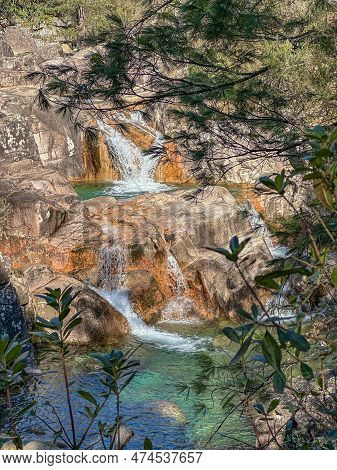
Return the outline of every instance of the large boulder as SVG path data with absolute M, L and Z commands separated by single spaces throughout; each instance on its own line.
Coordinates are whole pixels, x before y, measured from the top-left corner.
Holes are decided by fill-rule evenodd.
M 29 30 L 18 26 L 7 26 L 0 34 L 0 88 L 29 84 L 27 78 L 27 74 L 46 61 L 58 56 L 62 53 L 61 47 L 56 42 L 47 42 L 34 38 Z
M 106 280 L 105 272 L 116 272 L 116 262 L 125 287 L 129 288 L 132 301 L 137 311 L 147 323 L 171 317 L 168 306 L 177 296 L 193 300 L 194 307 L 187 301 L 188 317 L 194 317 L 197 311 L 200 318 L 211 319 L 228 314 L 239 304 L 250 299 L 250 294 L 235 268 L 224 256 L 210 251 L 207 246 L 227 246 L 231 237 L 237 235 L 242 239 L 253 235 L 252 226 L 235 199 L 225 187 L 208 187 L 200 194 L 190 190 L 140 196 L 127 201 L 117 201 L 109 208 L 105 206 L 100 220 L 98 206 L 95 207 L 95 220 L 102 230 L 110 224 L 111 230 L 105 238 L 105 245 L 114 247 L 114 256 L 103 256 L 101 251 L 100 273 L 90 280 L 101 288 Z M 255 275 L 263 269 L 266 261 L 270 258 L 270 253 L 262 235 L 255 235 L 244 251 L 247 278 L 252 281 Z M 123 256 L 123 262 L 117 262 Z
M 117 311 L 103 298 L 88 286 L 73 278 L 65 275 L 56 275 L 48 266 L 39 265 L 30 267 L 23 273 L 29 287 L 29 294 L 34 305 L 34 309 L 37 314 L 47 319 L 50 319 L 56 316 L 56 312 L 41 299 L 35 295 L 45 292 L 46 288 L 59 288 L 63 289 L 69 286 L 73 286 L 73 291 L 76 296 L 72 306 L 72 313 L 81 312 L 82 323 L 76 327 L 70 336 L 69 341 L 81 344 L 104 344 L 128 332 L 129 328 L 128 323 L 121 313 Z
M 67 178 L 78 178 L 84 173 L 82 154 L 81 133 L 77 132 L 74 125 L 67 119 L 51 111 L 42 111 L 37 101 L 37 89 L 32 86 L 17 87 L 0 89 L 1 112 L 0 117 L 0 162 L 12 163 L 26 159 L 30 159 L 40 163 L 46 168 L 61 171 Z

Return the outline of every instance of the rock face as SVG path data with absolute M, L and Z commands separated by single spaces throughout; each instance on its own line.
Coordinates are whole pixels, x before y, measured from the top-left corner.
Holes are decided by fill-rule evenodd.
M 12 163 L 27 159 L 40 163 L 46 168 L 60 171 L 68 178 L 74 178 L 83 173 L 83 162 L 81 148 L 81 136 L 70 122 L 52 112 L 44 111 L 40 109 L 36 100 L 37 91 L 35 87 L 27 86 L 0 89 L 1 112 L 0 117 L 0 162 Z
M 119 202 L 109 209 L 100 210 L 97 203 L 86 202 L 95 222 L 107 231 L 101 251 L 101 264 L 108 264 L 103 270 L 117 273 L 114 263 L 118 257 L 118 250 L 127 251 L 127 258 L 119 267 L 124 278 L 124 285 L 129 288 L 134 306 L 146 322 L 158 321 L 168 310 L 168 303 L 178 295 L 194 300 L 194 313 L 198 312 L 199 317 L 211 319 L 228 313 L 245 298 L 249 297 L 245 287 L 232 265 L 222 256 L 208 250 L 207 246 L 227 246 L 231 237 L 237 233 L 241 239 L 251 235 L 252 229 L 247 219 L 243 217 L 236 201 L 226 188 L 210 187 L 195 199 L 195 190 L 190 190 L 141 196 L 125 202 Z M 247 246 L 245 250 L 247 267 L 254 258 L 255 262 L 245 272 L 251 280 L 263 266 L 270 254 L 262 236 L 256 236 Z M 101 272 L 92 282 L 101 287 L 106 282 Z M 109 250 L 109 246 L 114 246 L 114 256 L 104 256 L 104 250 Z
M 26 321 L 22 304 L 21 304 L 19 296 L 13 284 L 10 280 L 8 270 L 9 269 L 0 253 L 0 331 L 1 335 L 5 334 L 12 338 L 19 333 L 19 339 L 23 340 L 28 338 L 28 333 Z M 31 352 L 27 359 L 28 363 L 32 363 L 33 359 L 32 349 L 29 343 L 24 346 L 24 350 Z
M 104 343 L 128 331 L 127 321 L 105 301 L 81 282 L 92 270 L 97 271 L 101 231 L 90 220 L 88 209 L 80 203 L 75 193 L 67 181 L 60 173 L 45 168 L 38 162 L 31 160 L 24 160 L 8 164 L 3 164 L 0 168 L 0 176 L 2 183 L 0 190 L 0 198 L 5 199 L 11 208 L 3 227 L 0 239 L 1 253 L 9 260 L 12 267 L 11 279 L 19 297 L 18 306 L 15 307 L 13 299 L 13 288 L 1 291 L 5 297 L 2 302 L 6 311 L 5 323 L 9 325 L 8 314 L 16 322 L 23 305 L 27 319 L 31 319 L 36 315 L 55 316 L 55 312 L 48 311 L 43 303 L 37 301 L 35 294 L 43 292 L 46 287 L 63 287 L 73 285 L 79 293 L 74 307 L 82 310 L 83 322 L 71 339 L 82 344 L 97 342 Z M 23 322 L 20 327 L 23 332 L 25 327 Z
M 47 43 L 33 38 L 29 32 L 23 28 L 15 26 L 9 26 L 2 32 L 0 32 L 0 88 L 27 84 L 26 75 L 42 63 L 59 55 L 62 51 L 58 44 L 54 43 Z

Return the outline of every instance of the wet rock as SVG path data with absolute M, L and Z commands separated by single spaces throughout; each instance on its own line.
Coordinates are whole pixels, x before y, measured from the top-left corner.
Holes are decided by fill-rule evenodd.
M 9 281 L 4 284 L 0 285 L 0 329 L 1 335 L 6 334 L 11 339 L 19 333 L 19 340 L 26 340 L 28 337 L 28 330 L 23 308 L 20 304 L 19 298 L 15 289 L 10 280 L 9 273 L 6 274 L 6 267 L 0 258 L 0 271 L 4 273 L 2 277 Z M 22 348 L 30 353 L 27 359 L 27 364 L 33 364 L 33 351 L 30 343 L 28 341 Z
M 208 187 L 201 195 L 192 190 L 180 191 L 140 196 L 126 201 L 117 201 L 111 208 L 105 207 L 104 216 L 100 220 L 98 207 L 96 211 L 96 222 L 101 228 L 109 223 L 113 228 L 112 243 L 125 248 L 129 255 L 128 262 L 123 267 L 124 285 L 130 288 L 132 300 L 136 310 L 146 322 L 154 322 L 160 320 L 162 308 L 180 294 L 194 302 L 193 312 L 200 318 L 208 320 L 227 315 L 240 303 L 246 299 L 250 301 L 250 295 L 237 272 L 224 256 L 207 250 L 207 246 L 227 246 L 231 237 L 238 234 L 241 239 L 254 235 L 251 241 L 245 248 L 247 275 L 250 280 L 263 268 L 270 255 L 262 235 L 253 234 L 252 228 L 237 202 L 227 189 L 219 187 Z M 169 256 L 174 256 L 181 274 L 172 272 L 169 261 Z M 178 280 L 177 275 L 184 278 L 183 292 L 177 292 Z M 97 278 L 92 278 L 92 282 L 97 282 Z

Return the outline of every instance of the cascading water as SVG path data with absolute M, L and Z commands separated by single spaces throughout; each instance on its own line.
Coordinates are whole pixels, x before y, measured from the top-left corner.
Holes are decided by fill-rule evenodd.
M 278 245 L 274 245 L 268 228 L 266 224 L 260 215 L 251 205 L 245 207 L 248 209 L 248 216 L 251 227 L 256 231 L 263 236 L 265 242 L 270 253 L 273 258 L 281 258 L 287 256 L 288 252 L 288 248 L 284 246 Z
M 130 327 L 131 333 L 142 341 L 154 344 L 159 347 L 177 350 L 187 352 L 192 352 L 202 350 L 206 340 L 195 339 L 191 337 L 184 337 L 177 334 L 160 330 L 152 326 L 147 325 L 136 313 L 130 299 L 130 293 L 128 289 L 123 286 L 124 276 L 128 262 L 128 253 L 125 247 L 115 243 L 111 246 L 106 245 L 101 248 L 100 255 L 101 284 L 102 288 L 93 288 L 98 294 L 106 300 L 127 319 Z
M 253 229 L 262 235 L 273 259 L 286 257 L 288 255 L 289 251 L 287 247 L 280 245 L 274 245 L 267 225 L 257 211 L 251 206 L 247 206 L 249 213 L 249 220 Z M 293 311 L 288 309 L 288 303 L 286 296 L 290 289 L 289 283 L 287 281 L 280 292 L 276 295 L 269 298 L 266 303 L 266 308 L 273 316 L 282 317 L 283 321 L 294 320 Z
M 198 323 L 198 320 L 195 315 L 194 306 L 193 301 L 186 296 L 186 284 L 184 276 L 177 260 L 171 252 L 168 252 L 167 258 L 168 270 L 174 281 L 174 293 L 176 294 L 164 307 L 161 311 L 162 322 L 177 323 Z
M 130 301 L 129 290 L 124 288 L 122 288 L 112 291 L 101 289 L 94 289 L 118 311 L 123 314 L 128 321 L 130 327 L 131 333 L 142 341 L 154 344 L 158 347 L 175 350 L 183 352 L 196 352 L 204 349 L 205 344 L 205 340 L 201 339 L 196 339 L 192 337 L 184 337 L 177 334 L 160 330 L 152 326 L 147 325 L 136 313 Z
M 119 119 L 120 122 L 131 124 L 150 134 L 154 135 L 155 139 L 153 146 L 149 151 L 145 152 L 130 140 L 125 137 L 115 128 L 101 121 L 97 122 L 98 127 L 106 135 L 106 142 L 108 146 L 120 173 L 121 180 L 115 182 L 114 186 L 106 191 L 112 195 L 120 195 L 131 196 L 137 194 L 148 192 L 160 192 L 169 190 L 170 186 L 154 181 L 154 174 L 163 150 L 163 146 L 164 140 L 162 134 L 149 128 L 143 120 L 139 111 L 131 114 L 129 120 L 124 116 Z
M 168 267 L 174 279 L 176 284 L 175 289 L 177 294 L 182 294 L 186 289 L 185 280 L 183 274 L 179 265 L 176 259 L 172 253 L 169 253 L 167 258 L 168 262 Z
M 126 248 L 116 243 L 111 244 L 113 245 L 102 245 L 100 252 L 100 268 L 101 284 L 103 289 L 110 290 L 119 288 L 122 284 L 124 273 L 128 263 L 128 252 Z

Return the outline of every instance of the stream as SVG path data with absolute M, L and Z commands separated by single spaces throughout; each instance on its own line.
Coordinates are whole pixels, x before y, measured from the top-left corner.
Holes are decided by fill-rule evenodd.
M 132 419 L 129 424 L 135 435 L 128 445 L 127 449 L 142 449 L 145 436 L 150 438 L 155 449 L 200 449 L 206 447 L 219 449 L 238 448 L 254 444 L 254 434 L 250 424 L 238 409 L 229 416 L 219 433 L 210 440 L 214 430 L 223 419 L 226 411 L 222 409 L 219 395 L 205 395 L 198 397 L 191 393 L 188 398 L 177 387 L 180 383 L 190 384 L 200 372 L 199 358 L 202 353 L 211 354 L 220 364 L 229 352 L 215 346 L 214 339 L 221 334 L 220 325 L 206 326 L 187 323 L 177 314 L 177 320 L 170 323 L 160 323 L 154 326 L 146 325 L 134 309 L 129 299 L 129 292 L 123 286 L 123 270 L 128 257 L 120 246 L 112 244 L 101 248 L 101 275 L 104 281 L 100 289 L 90 286 L 126 318 L 130 327 L 130 334 L 111 344 L 111 348 L 125 350 L 140 344 L 136 357 L 141 363 L 139 372 L 123 393 L 121 411 L 123 416 Z M 98 121 L 101 131 L 105 133 L 107 145 L 114 156 L 122 177 L 121 181 L 88 184 L 81 183 L 74 186 L 81 200 L 106 195 L 124 199 L 145 193 L 175 190 L 177 186 L 156 182 L 153 177 L 163 144 L 163 137 L 156 131 L 154 147 L 145 153 L 129 141 L 117 130 Z M 34 399 L 37 403 L 37 409 L 41 418 L 59 428 L 55 418 L 46 402 L 53 406 L 69 430 L 65 396 L 60 371 L 56 365 L 45 359 L 38 364 L 43 374 L 34 378 L 15 395 L 14 402 L 22 406 Z M 89 354 L 97 349 L 80 348 L 72 354 L 70 365 L 73 407 L 77 412 L 76 417 L 77 435 L 82 431 L 86 420 L 78 412 L 87 404 L 76 393 L 76 389 L 85 389 L 97 397 L 102 390 L 99 373 Z M 32 414 L 19 419 L 18 427 L 26 440 L 52 440 L 52 433 Z M 174 256 L 168 252 L 169 268 L 176 280 L 176 303 L 172 303 L 173 310 L 186 300 L 184 296 L 185 285 L 183 275 Z M 100 416 L 101 420 L 112 424 L 114 420 L 114 401 L 112 398 Z M 133 113 L 128 121 L 143 128 L 147 126 L 139 113 Z M 200 402 L 206 403 L 207 412 L 203 414 L 195 412 Z M 118 272 L 112 276 L 109 267 L 114 264 Z M 89 435 L 89 442 L 94 443 L 98 435 Z

